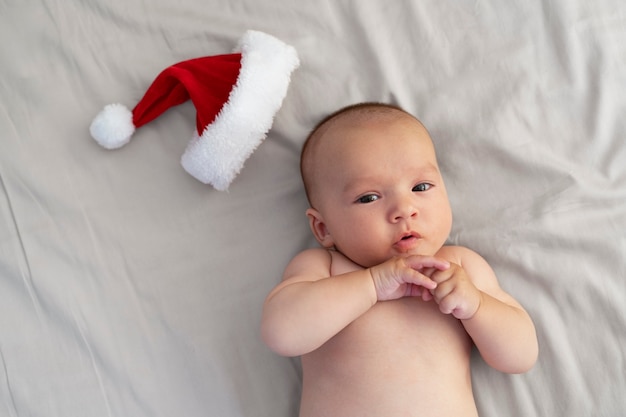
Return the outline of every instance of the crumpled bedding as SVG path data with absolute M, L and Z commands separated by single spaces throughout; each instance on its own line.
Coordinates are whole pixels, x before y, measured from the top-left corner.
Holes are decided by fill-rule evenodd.
M 306 202 L 298 174 L 299 151 L 306 134 L 322 117 L 342 106 L 365 100 L 397 103 L 420 118 L 432 133 L 456 218 L 449 242 L 474 248 L 492 264 L 504 288 L 516 296 L 535 319 L 541 352 L 536 367 L 524 375 L 506 375 L 490 369 L 476 354 L 473 358 L 473 383 L 480 416 L 622 416 L 626 409 L 626 134 L 626 4 L 619 0 L 510 2 L 482 1 L 315 2 L 187 0 L 121 1 L 0 0 L 0 330 L 0 415 L 14 417 L 173 416 L 297 416 L 300 388 L 300 361 L 275 355 L 259 339 L 261 303 L 294 253 L 314 244 L 304 214 Z M 301 61 L 271 131 L 226 192 L 217 191 L 187 175 L 178 162 L 195 126 L 195 110 L 190 102 L 176 107 L 138 131 L 130 144 L 114 152 L 102 149 L 89 137 L 88 124 L 103 105 L 118 101 L 132 107 L 161 69 L 188 58 L 229 52 L 248 28 L 269 33 L 296 47 Z

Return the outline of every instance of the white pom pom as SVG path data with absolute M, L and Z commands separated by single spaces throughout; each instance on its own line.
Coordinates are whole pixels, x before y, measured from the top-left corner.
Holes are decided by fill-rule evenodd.
M 94 119 L 90 127 L 90 132 L 93 138 L 103 147 L 107 149 L 115 149 L 123 146 L 129 142 L 131 137 L 135 130 L 132 113 L 128 108 L 121 104 L 110 104 L 105 107 Z

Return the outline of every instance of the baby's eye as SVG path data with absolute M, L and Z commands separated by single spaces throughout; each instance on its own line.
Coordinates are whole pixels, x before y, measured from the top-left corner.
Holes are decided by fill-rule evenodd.
M 370 203 L 375 201 L 379 198 L 378 196 L 373 194 L 368 194 L 370 195 L 365 195 L 360 197 L 357 199 L 357 203 L 364 204 Z
M 432 184 L 426 183 L 420 183 L 416 185 L 415 185 L 412 190 L 414 192 L 423 192 L 429 190 L 432 186 Z

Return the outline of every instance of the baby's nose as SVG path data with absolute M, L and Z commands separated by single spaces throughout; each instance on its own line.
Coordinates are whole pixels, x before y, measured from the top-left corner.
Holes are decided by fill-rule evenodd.
M 398 202 L 393 211 L 392 210 L 391 220 L 395 222 L 402 220 L 408 219 L 417 216 L 419 212 L 417 206 L 409 199 L 405 199 Z

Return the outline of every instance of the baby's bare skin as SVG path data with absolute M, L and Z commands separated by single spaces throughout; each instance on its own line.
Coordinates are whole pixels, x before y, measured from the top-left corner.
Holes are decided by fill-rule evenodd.
M 350 111 L 323 124 L 308 140 L 302 158 L 302 170 L 311 206 L 306 212 L 312 232 L 322 248 L 306 250 L 295 256 L 285 269 L 282 282 L 270 292 L 265 302 L 261 330 L 264 341 L 281 356 L 302 356 L 304 380 L 300 417 L 335 416 L 477 416 L 470 378 L 470 351 L 474 345 L 486 363 L 501 372 L 524 373 L 535 364 L 538 349 L 534 324 L 523 307 L 500 287 L 496 275 L 485 259 L 470 249 L 459 246 L 445 246 L 452 224 L 451 209 L 430 136 L 421 123 L 411 116 L 395 109 L 375 109 Z
M 380 302 L 318 349 L 302 357 L 304 376 L 300 416 L 433 416 L 477 416 L 470 379 L 469 357 L 472 343 L 460 322 L 449 315 L 442 315 L 434 301 L 426 302 L 416 296 L 392 301 Z M 330 252 L 332 256 L 333 276 L 353 270 L 357 267 L 337 252 Z

